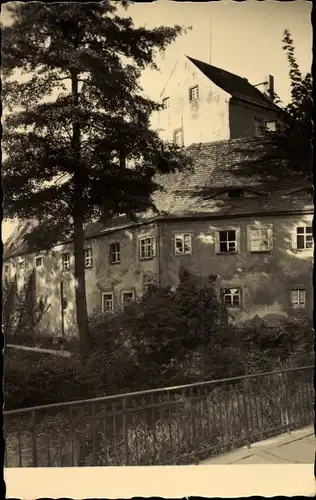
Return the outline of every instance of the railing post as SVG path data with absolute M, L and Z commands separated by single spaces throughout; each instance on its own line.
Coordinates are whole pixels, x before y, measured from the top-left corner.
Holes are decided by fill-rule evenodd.
M 247 403 L 246 396 L 248 393 L 248 386 L 247 379 L 244 379 L 243 384 L 243 389 L 242 393 L 244 410 L 244 420 L 246 436 L 247 443 L 247 447 L 251 449 L 251 442 L 249 424 L 249 416 L 247 407 Z
M 283 371 L 282 370 L 281 375 L 281 376 L 283 384 L 284 394 L 284 404 L 285 418 L 287 431 L 290 435 L 291 431 L 291 425 L 289 415 L 289 405 L 288 390 L 288 386 L 287 388 L 288 382 L 287 373 Z
M 128 465 L 129 463 L 129 458 L 128 439 L 128 431 L 127 412 L 127 402 L 126 397 L 124 397 L 122 402 L 123 418 L 123 424 L 124 444 L 124 465 Z
M 35 428 L 36 420 L 36 414 L 34 409 L 31 414 L 31 432 L 32 452 L 32 464 L 33 468 L 38 466 L 37 453 L 37 449 L 36 430 L 36 426 Z

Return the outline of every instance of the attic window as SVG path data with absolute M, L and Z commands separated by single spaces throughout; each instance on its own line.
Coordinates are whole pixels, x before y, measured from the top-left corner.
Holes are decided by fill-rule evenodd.
M 162 101 L 163 109 L 167 109 L 169 107 L 170 103 L 170 98 L 168 97 L 164 98 Z
M 197 85 L 195 86 L 190 88 L 189 91 L 189 100 L 192 101 L 197 100 L 199 97 L 199 86 Z
M 242 198 L 244 197 L 244 193 L 243 189 L 233 189 L 228 191 L 228 197 L 231 198 Z

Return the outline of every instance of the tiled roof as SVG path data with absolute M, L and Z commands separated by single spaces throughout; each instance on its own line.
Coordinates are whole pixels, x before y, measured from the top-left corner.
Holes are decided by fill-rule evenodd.
M 306 185 L 306 181 L 300 180 L 297 174 L 286 173 L 283 164 L 275 162 L 268 166 L 255 164 L 255 160 L 259 157 L 266 146 L 262 139 L 255 138 L 239 139 L 192 145 L 187 148 L 194 161 L 194 168 L 189 171 L 176 173 L 157 177 L 156 181 L 163 187 L 162 191 L 155 192 L 154 201 L 160 214 L 159 218 L 202 216 L 218 217 L 279 212 L 300 212 L 313 209 L 312 202 L 308 195 L 289 192 L 311 185 Z M 85 233 L 86 238 L 92 238 L 122 228 L 133 225 L 132 219 L 123 216 L 114 218 L 106 225 L 95 221 L 86 228 Z M 31 226 L 28 222 L 18 228 L 4 247 L 4 258 L 28 252 L 22 238 Z M 251 198 L 233 199 L 220 199 L 213 195 L 227 188 L 238 188 L 249 189 L 259 194 Z M 158 217 L 153 212 L 140 215 L 139 221 L 145 223 Z M 250 162 L 249 168 L 245 169 L 239 167 L 246 160 Z M 10 248 L 12 242 L 14 246 Z
M 280 111 L 280 109 L 266 96 L 255 87 L 249 83 L 247 79 L 234 74 L 222 69 L 196 59 L 186 56 L 202 73 L 214 83 L 232 96 L 237 98 L 250 100 L 262 106 L 268 107 L 276 111 Z

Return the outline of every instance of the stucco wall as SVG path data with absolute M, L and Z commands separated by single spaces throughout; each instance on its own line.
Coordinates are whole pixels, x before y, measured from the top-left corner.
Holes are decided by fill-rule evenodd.
M 242 287 L 242 308 L 231 311 L 237 322 L 250 319 L 257 315 L 273 323 L 284 317 L 295 313 L 290 303 L 290 296 L 292 288 L 305 288 L 307 292 L 307 307 L 304 312 L 311 313 L 312 309 L 312 250 L 304 251 L 292 250 L 292 234 L 296 226 L 300 225 L 311 224 L 311 216 L 281 217 L 272 216 L 256 218 L 252 217 L 226 220 L 210 221 L 181 221 L 165 223 L 161 228 L 162 241 L 161 250 L 161 284 L 174 286 L 178 285 L 180 269 L 186 269 L 199 280 L 206 278 L 211 274 L 218 275 L 217 287 Z M 259 223 L 264 224 L 273 224 L 273 251 L 265 253 L 250 253 L 247 249 L 247 226 Z M 237 254 L 217 255 L 215 249 L 215 230 L 229 225 L 240 229 L 240 249 Z M 179 232 L 192 232 L 192 255 L 186 255 L 176 256 L 174 249 L 174 235 Z
M 214 84 L 207 78 L 187 59 L 184 58 L 179 60 L 161 96 L 161 100 L 169 96 L 169 107 L 153 115 L 152 120 L 152 127 L 155 129 L 161 129 L 160 135 L 164 140 L 173 141 L 173 134 L 176 129 L 183 128 L 183 137 L 185 146 L 195 143 L 204 142 L 209 142 L 229 139 L 229 121 L 228 104 L 230 96 L 225 92 Z M 195 101 L 190 102 L 189 97 L 189 89 L 195 85 L 199 85 L 199 99 Z
M 274 111 L 235 99 L 231 98 L 229 102 L 229 115 L 230 137 L 232 139 L 243 137 L 249 137 L 254 136 L 254 123 L 255 119 L 262 119 L 266 121 L 274 121 L 277 119 L 277 115 Z

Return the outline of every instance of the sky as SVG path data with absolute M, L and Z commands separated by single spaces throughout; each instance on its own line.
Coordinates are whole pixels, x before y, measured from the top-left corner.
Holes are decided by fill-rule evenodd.
M 120 8 L 119 13 L 124 16 L 128 15 L 132 17 L 135 25 L 151 28 L 164 25 L 171 26 L 178 24 L 185 27 L 193 27 L 186 34 L 179 37 L 173 44 L 168 47 L 164 55 L 157 57 L 156 61 L 159 67 L 159 71 L 145 70 L 141 79 L 141 84 L 146 94 L 157 101 L 175 64 L 184 54 L 207 62 L 244 77 L 254 84 L 262 83 L 269 74 L 274 75 L 275 90 L 285 104 L 290 98 L 287 58 L 282 48 L 283 31 L 288 28 L 294 40 L 296 57 L 302 73 L 311 72 L 312 54 L 312 34 L 311 15 L 312 3 L 305 0 L 297 0 L 293 2 L 281 2 L 274 0 L 266 0 L 262 2 L 251 0 L 239 3 L 229 0 L 222 0 L 218 2 L 177 2 L 169 0 L 159 0 L 149 3 L 135 3 L 126 10 Z M 2 238 L 4 243 L 14 228 L 14 224 L 6 221 L 2 226 Z M 4 24 L 9 20 L 4 6 L 2 6 L 1 19 Z

